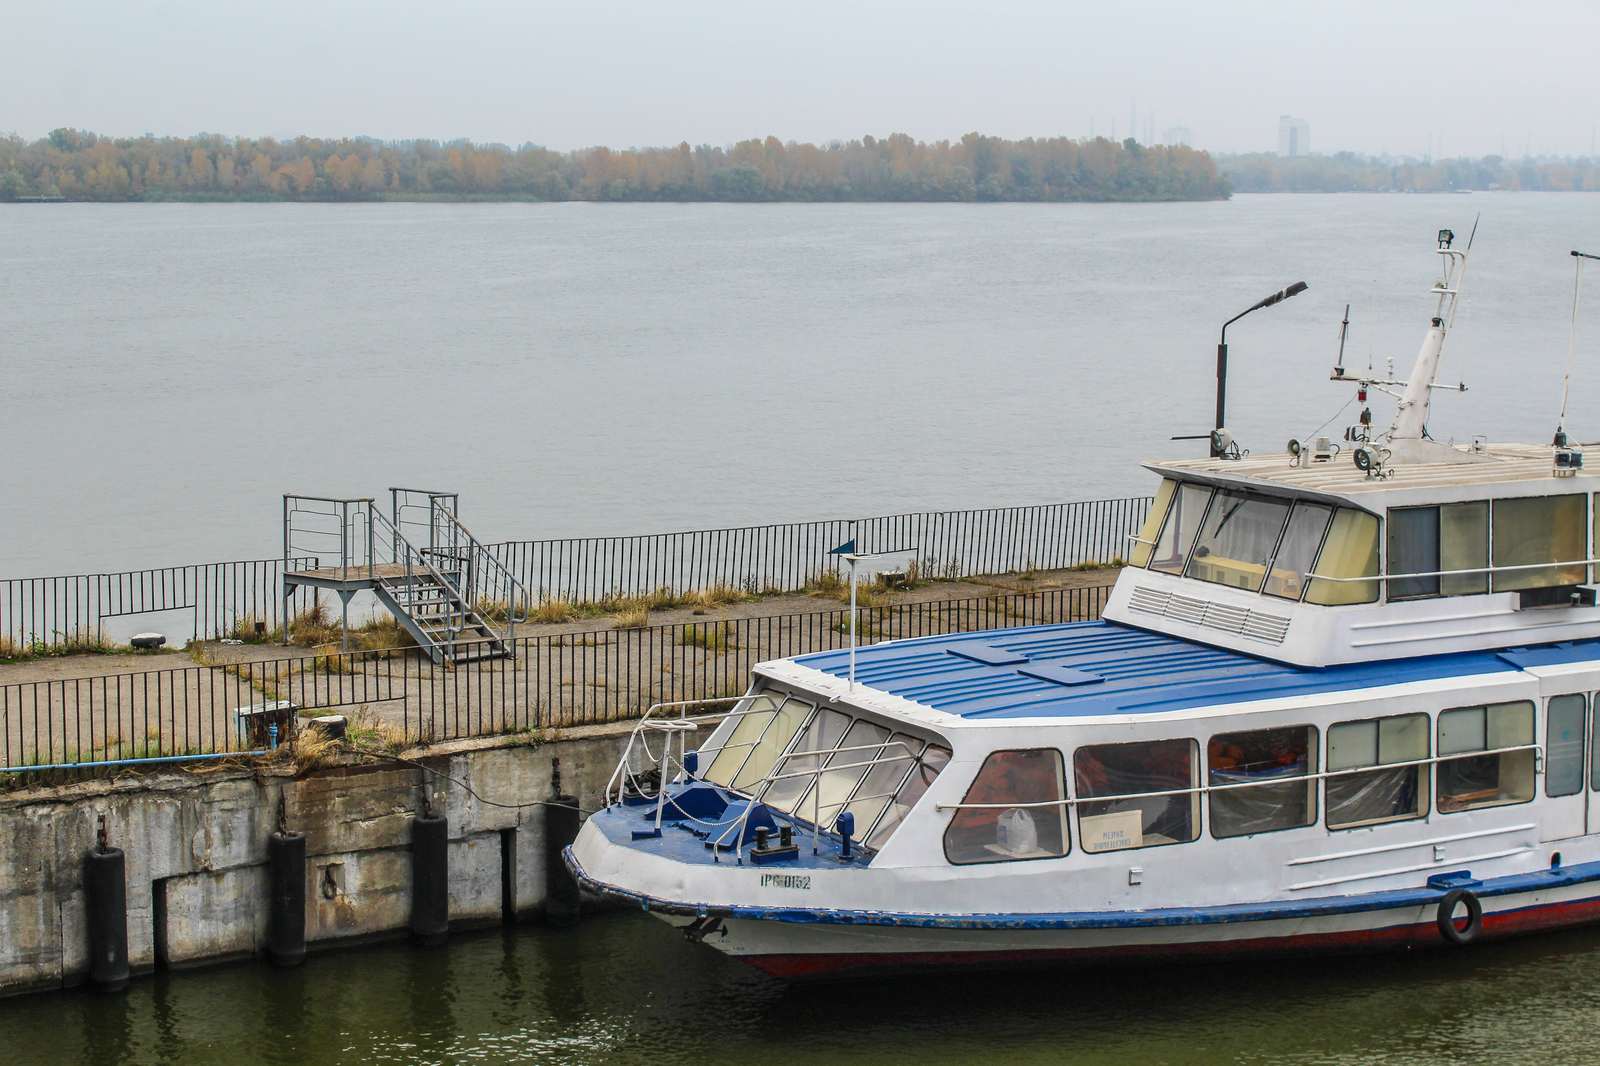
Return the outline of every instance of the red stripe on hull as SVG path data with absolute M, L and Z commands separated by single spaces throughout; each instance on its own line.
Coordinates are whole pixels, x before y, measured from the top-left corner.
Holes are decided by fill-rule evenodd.
M 1082 965 L 1184 959 L 1220 960 L 1303 954 L 1307 952 L 1349 953 L 1445 945 L 1435 922 L 1337 933 L 1308 934 L 1223 941 L 1146 944 L 1088 948 L 1046 948 L 1017 950 L 831 954 L 800 953 L 735 956 L 770 975 L 784 979 L 875 974 L 880 972 L 1024 964 L 1047 965 Z M 1479 938 L 1498 938 L 1600 921 L 1600 898 L 1484 914 Z

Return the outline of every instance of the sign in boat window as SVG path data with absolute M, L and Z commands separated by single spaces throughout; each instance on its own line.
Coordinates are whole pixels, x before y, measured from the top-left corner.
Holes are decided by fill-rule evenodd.
M 1199 830 L 1199 794 L 1197 788 L 1198 743 L 1190 738 L 1079 747 L 1074 756 L 1074 777 L 1078 801 L 1080 844 L 1086 852 L 1098 852 L 1167 845 L 1195 840 Z
M 1534 707 L 1530 700 L 1444 710 L 1439 716 L 1438 810 L 1445 813 L 1526 802 L 1533 798 L 1535 770 L 1534 729 Z M 1442 758 L 1474 752 L 1492 753 L 1462 758 Z
M 1326 821 L 1330 829 L 1349 828 L 1417 818 L 1426 813 L 1429 775 L 1427 765 L 1391 765 L 1428 759 L 1429 721 L 1427 714 L 1410 714 L 1392 717 L 1340 723 L 1329 727 L 1325 793 Z
M 1313 726 L 1292 726 L 1218 735 L 1209 741 L 1207 756 L 1210 787 L 1210 822 L 1212 835 L 1219 838 L 1249 835 L 1312 825 L 1317 817 L 1315 774 L 1318 754 L 1317 731 Z
M 1068 839 L 1062 760 L 1059 752 L 1053 749 L 993 751 L 986 759 L 945 832 L 944 845 L 948 860 L 955 865 L 1061 857 L 1067 853 Z

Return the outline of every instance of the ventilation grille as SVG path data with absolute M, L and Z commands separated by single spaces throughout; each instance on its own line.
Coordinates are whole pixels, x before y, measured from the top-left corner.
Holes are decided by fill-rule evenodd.
M 1130 610 L 1155 614 L 1193 625 L 1238 635 L 1273 644 L 1281 644 L 1286 637 L 1290 622 L 1288 617 L 1149 588 L 1136 585 L 1129 600 Z

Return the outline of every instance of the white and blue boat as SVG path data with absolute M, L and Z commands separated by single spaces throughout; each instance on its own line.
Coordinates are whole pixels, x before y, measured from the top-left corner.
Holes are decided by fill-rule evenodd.
M 1442 275 L 1417 365 L 1406 382 L 1334 373 L 1337 379 L 1396 397 L 1394 423 L 1378 432 L 1366 413 L 1341 441 L 1297 441 L 1283 454 L 1244 454 L 1219 430 L 1210 457 L 1149 464 L 1162 482 L 1101 620 L 902 640 L 764 663 L 732 709 L 661 707 L 641 722 L 614 777 L 606 808 L 589 818 L 566 858 L 579 883 L 681 925 L 689 936 L 782 977 L 1029 961 L 1091 962 L 1459 945 L 1600 919 L 1600 612 L 1594 587 L 1596 484 L 1561 431 L 1552 445 L 1445 443 L 1428 434 L 1429 401 L 1467 258 L 1441 233 Z

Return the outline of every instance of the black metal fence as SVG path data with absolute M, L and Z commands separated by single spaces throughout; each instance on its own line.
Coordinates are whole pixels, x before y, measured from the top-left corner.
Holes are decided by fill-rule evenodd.
M 177 611 L 193 612 L 193 639 L 213 639 L 230 635 L 241 623 L 262 622 L 269 630 L 281 624 L 284 607 L 282 558 L 195 564 L 121 572 L 0 580 L 0 655 L 26 653 L 31 647 L 91 644 L 110 639 L 106 629 L 121 620 L 136 629 L 140 615 Z M 316 558 L 291 559 L 291 569 L 316 567 Z M 291 600 L 291 612 L 301 610 L 301 603 Z M 310 595 L 298 593 L 310 605 Z
M 596 602 L 606 597 L 644 595 L 664 587 L 681 594 L 723 585 L 752 592 L 797 590 L 838 562 L 828 551 L 853 537 L 862 551 L 914 546 L 922 574 L 936 579 L 1033 569 L 1054 569 L 1120 557 L 1150 502 L 1150 496 L 1017 507 L 945 511 L 630 536 L 510 541 L 488 546 L 524 586 L 541 598 Z M 273 630 L 284 621 L 281 558 L 197 564 L 121 572 L 0 580 L 0 658 L 27 652 L 33 646 L 52 648 L 126 639 L 117 626 L 133 631 L 143 615 L 179 610 L 192 612 L 192 639 L 210 640 L 234 635 L 241 625 L 258 622 Z M 310 605 L 315 593 L 301 587 L 288 607 L 291 615 Z M 290 569 L 315 568 L 316 558 L 291 559 Z
M 610 596 L 639 596 L 664 588 L 681 593 L 723 584 L 751 592 L 796 590 L 838 562 L 828 551 L 853 538 L 863 552 L 914 546 L 918 566 L 927 577 L 952 578 L 1029 569 L 1057 569 L 1090 562 L 1108 562 L 1125 554 L 1125 538 L 1136 530 L 1152 500 L 1149 496 L 977 510 L 915 512 L 895 515 L 630 536 L 507 541 L 489 547 L 524 585 L 543 600 L 595 601 Z
M 246 751 L 264 746 L 261 724 L 272 718 L 276 701 L 290 701 L 300 715 L 345 709 L 354 716 L 357 735 L 397 744 L 600 723 L 636 717 L 654 702 L 724 698 L 744 691 L 757 662 L 849 646 L 849 610 L 841 607 L 822 611 L 535 635 L 516 639 L 515 656 L 446 670 L 414 652 L 330 653 L 0 686 L 0 769 L 35 768 Z M 1098 618 L 1112 586 L 1099 585 L 962 599 L 906 602 L 861 609 L 859 621 L 862 642 Z M 284 738 L 293 733 L 297 719 L 287 711 L 279 719 Z

